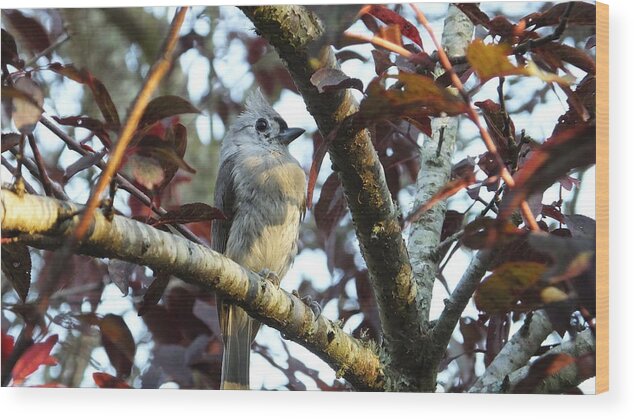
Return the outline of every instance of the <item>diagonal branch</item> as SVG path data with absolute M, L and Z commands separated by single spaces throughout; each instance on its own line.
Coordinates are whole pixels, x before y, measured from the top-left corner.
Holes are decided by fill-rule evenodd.
M 397 372 L 396 379 L 411 385 L 412 389 L 421 390 L 412 372 L 421 365 L 422 352 L 421 347 L 424 331 L 417 291 L 398 219 L 399 213 L 391 198 L 385 179 L 384 172 L 372 143 L 368 130 L 355 123 L 348 117 L 358 111 L 358 105 L 348 90 L 320 94 L 309 79 L 320 66 L 335 68 L 337 64 L 331 47 L 327 46 L 322 49 L 318 60 L 309 53 L 317 49 L 317 41 L 323 32 L 322 24 L 314 14 L 301 6 L 273 6 L 245 7 L 240 8 L 254 24 L 257 30 L 275 49 L 286 65 L 311 114 L 314 118 L 324 138 L 337 129 L 336 135 L 328 150 L 335 170 L 339 175 L 352 216 L 361 250 L 367 265 L 376 298 L 382 325 L 384 344 L 390 357 L 386 362 Z M 322 64 L 312 66 L 317 60 Z M 404 378 L 408 372 L 412 377 Z
M 437 357 L 442 357 L 442 353 L 447 347 L 455 327 L 459 321 L 461 316 L 471 297 L 475 291 L 485 273 L 488 265 L 492 258 L 492 253 L 488 250 L 482 250 L 475 254 L 470 263 L 463 274 L 461 279 L 449 298 L 445 302 L 445 306 L 432 332 L 432 340 L 441 352 L 437 354 Z
M 487 392 L 485 390 L 502 382 L 504 378 L 512 372 L 527 364 L 530 359 L 537 351 L 543 342 L 553 330 L 552 325 L 545 311 L 541 310 L 536 312 L 529 318 L 525 322 L 518 332 L 514 334 L 497 355 L 482 375 L 471 388 L 469 392 Z
M 99 205 L 103 191 L 109 186 L 119 167 L 141 119 L 152 94 L 171 67 L 172 57 L 178 42 L 178 35 L 188 9 L 188 7 L 182 7 L 177 10 L 159 58 L 150 69 L 141 89 L 134 101 L 125 123 L 122 128 L 115 147 L 111 153 L 107 165 L 103 171 L 96 186 L 87 203 L 85 212 L 72 237 L 74 242 L 80 242 L 86 232 L 93 213 Z
M 452 165 L 458 133 L 458 116 L 454 117 L 441 117 L 432 119 L 432 138 L 425 137 L 420 152 L 420 167 L 417 179 L 413 208 L 416 209 L 426 203 L 444 186 L 450 181 Z M 423 310 L 423 315 L 428 321 L 434 283 L 439 263 L 436 251 L 440 242 L 442 229 L 447 207 L 447 201 L 441 201 L 423 213 L 416 221 L 412 222 L 408 244 L 409 251 L 416 281 L 419 285 L 420 300 Z M 442 43 L 450 56 L 463 54 L 473 35 L 473 23 L 457 7 L 450 5 L 444 24 Z
M 246 310 L 252 317 L 282 332 L 283 336 L 302 345 L 325 361 L 358 390 L 380 390 L 384 389 L 383 368 L 377 354 L 370 343 L 355 339 L 343 331 L 338 324 L 322 316 L 315 317 L 311 309 L 298 298 L 208 248 L 185 239 L 124 217 L 115 215 L 111 222 L 100 212 L 95 212 L 89 222 L 85 240 L 79 245 L 78 252 L 95 257 L 115 258 L 147 266 L 153 269 L 170 272 L 181 279 L 224 295 Z M 75 204 L 50 198 L 25 194 L 21 197 L 11 191 L 3 189 L 0 196 L 0 215 L 3 234 L 21 234 L 26 244 L 38 248 L 59 248 L 73 233 L 79 222 L 79 214 L 83 207 Z
M 548 376 L 538 384 L 532 392 L 537 394 L 550 393 L 558 393 L 566 391 L 578 385 L 585 380 L 595 376 L 595 370 L 582 367 L 577 363 L 572 363 L 552 375 Z M 589 354 L 594 354 L 596 350 L 596 340 L 590 328 L 579 333 L 574 339 L 564 342 L 550 350 L 535 361 L 537 361 L 544 357 L 556 354 L 566 354 L 576 359 L 581 358 Z M 496 381 L 492 381 L 483 386 L 478 386 L 474 385 L 468 392 L 487 393 L 498 393 L 502 392 L 506 389 L 512 389 L 530 374 L 531 365 L 524 365 Z

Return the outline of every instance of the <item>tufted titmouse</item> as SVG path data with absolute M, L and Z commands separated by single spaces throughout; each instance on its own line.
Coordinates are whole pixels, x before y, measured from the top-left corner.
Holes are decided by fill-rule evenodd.
M 289 128 L 284 120 L 269 104 L 258 90 L 249 96 L 246 102 L 245 110 L 232 124 L 223 141 L 220 156 L 220 166 L 215 189 L 215 205 L 227 215 L 227 220 L 214 220 L 212 227 L 212 248 L 252 271 L 270 273 L 269 278 L 278 282 L 286 274 L 297 252 L 300 220 L 304 217 L 306 205 L 306 180 L 304 171 L 289 152 L 288 145 L 306 131 L 299 128 Z M 223 336 L 224 348 L 222 367 L 222 389 L 249 389 L 250 346 L 258 331 L 260 324 L 248 316 L 244 310 L 226 301 L 219 300 L 218 305 L 219 318 Z

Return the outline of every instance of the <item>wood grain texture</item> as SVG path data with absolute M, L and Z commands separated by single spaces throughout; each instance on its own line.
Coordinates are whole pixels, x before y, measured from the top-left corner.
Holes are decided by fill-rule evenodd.
M 608 391 L 609 387 L 609 170 L 608 166 L 609 160 L 609 30 L 608 22 L 609 9 L 607 4 L 597 3 L 596 26 L 597 91 L 596 106 L 597 123 L 596 190 L 596 210 L 597 232 L 596 248 L 597 266 L 596 298 L 597 302 L 596 329 L 597 333 L 596 354 L 596 394 Z

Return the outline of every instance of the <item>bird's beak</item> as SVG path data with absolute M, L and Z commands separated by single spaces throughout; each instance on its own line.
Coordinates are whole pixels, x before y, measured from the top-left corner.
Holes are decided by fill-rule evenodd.
M 288 145 L 294 140 L 303 134 L 305 130 L 301 128 L 286 128 L 279 133 L 279 140 L 281 144 Z

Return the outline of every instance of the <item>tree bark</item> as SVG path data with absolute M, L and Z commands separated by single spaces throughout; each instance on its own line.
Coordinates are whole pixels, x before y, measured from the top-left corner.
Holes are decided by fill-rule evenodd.
M 310 308 L 298 297 L 283 290 L 258 275 L 243 268 L 231 260 L 206 247 L 125 217 L 115 215 L 111 222 L 99 210 L 91 217 L 87 235 L 78 248 L 79 253 L 95 257 L 115 258 L 169 272 L 183 280 L 220 293 L 242 307 L 254 318 L 280 331 L 284 337 L 302 345 L 324 360 L 337 372 L 337 376 L 346 378 L 357 390 L 383 390 L 385 385 L 382 365 L 372 343 L 358 340 L 345 333 L 338 324 L 320 315 L 316 317 Z M 4 188 L 0 195 L 0 213 L 3 238 L 17 234 L 20 241 L 37 248 L 46 249 L 56 249 L 64 245 L 76 227 L 83 207 L 69 202 L 27 194 L 20 196 Z
M 254 24 L 258 33 L 268 40 L 285 63 L 310 112 L 326 140 L 335 129 L 337 131 L 328 148 L 334 169 L 339 175 L 352 216 L 361 251 L 367 265 L 371 283 L 374 290 L 381 320 L 385 352 L 383 358 L 388 374 L 386 385 L 388 390 L 421 391 L 418 372 L 423 361 L 422 343 L 424 331 L 416 285 L 413 280 L 409 258 L 398 219 L 399 213 L 391 198 L 382 168 L 368 130 L 346 118 L 358 111 L 358 105 L 348 90 L 320 94 L 310 79 L 319 66 L 337 68 L 332 47 L 326 46 L 321 50 L 320 65 L 315 67 L 311 64 L 316 61 L 310 52 L 319 51 L 318 41 L 324 30 L 317 16 L 302 6 L 278 6 L 240 7 Z

